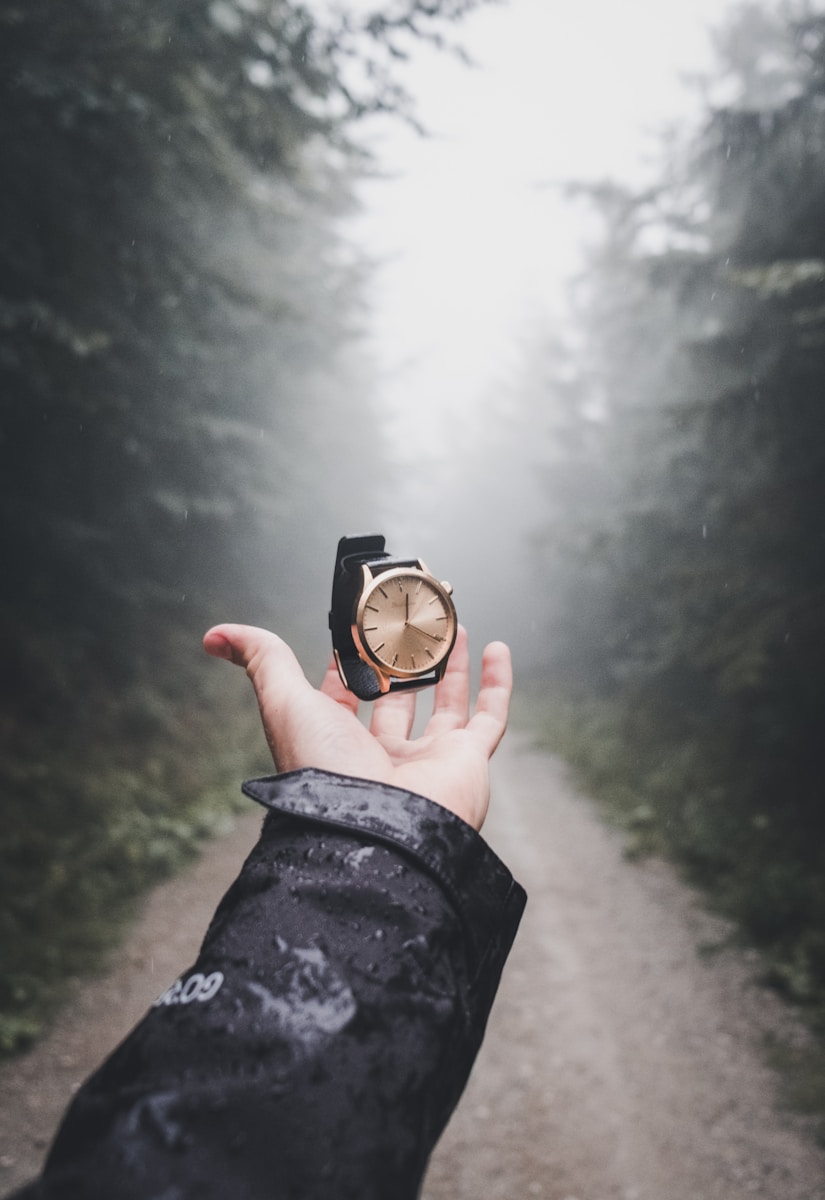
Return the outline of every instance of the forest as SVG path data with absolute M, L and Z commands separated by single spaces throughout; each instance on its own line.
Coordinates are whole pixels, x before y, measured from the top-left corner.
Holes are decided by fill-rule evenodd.
M 12 1051 L 35 1036 L 61 982 L 98 962 L 135 895 L 183 861 L 204 837 L 222 827 L 241 778 L 266 764 L 250 749 L 257 732 L 236 685 L 201 661 L 200 634 L 219 619 L 276 627 L 318 666 L 334 546 L 342 530 L 368 527 L 381 470 L 352 470 L 357 455 L 379 462 L 380 432 L 359 336 L 364 265 L 343 242 L 335 222 L 352 205 L 351 179 L 368 168 L 350 133 L 357 121 L 380 111 L 410 121 L 411 105 L 392 68 L 416 40 L 438 42 L 473 0 L 408 1 L 374 13 L 351 9 L 323 19 L 292 0 L 264 4 L 171 0 L 148 8 L 137 0 L 82 0 L 70 6 L 0 2 L 0 125 L 5 180 L 0 194 L 0 604 L 5 635 L 0 657 L 0 790 L 3 796 L 0 1046 Z
M 398 70 L 416 43 L 456 43 L 477 0 L 398 0 L 390 5 L 164 0 L 148 11 L 135 0 L 79 0 L 70 6 L 0 0 L 0 127 L 5 181 L 0 193 L 0 524 L 4 642 L 0 652 L 0 782 L 5 820 L 0 869 L 0 1050 L 27 1046 L 49 1019 L 61 982 L 91 968 L 115 941 L 136 897 L 224 827 L 240 778 L 267 768 L 243 679 L 229 679 L 199 653 L 201 633 L 224 618 L 278 628 L 315 672 L 323 668 L 331 551 L 341 533 L 382 526 L 390 469 L 379 392 L 363 338 L 371 265 L 341 234 L 360 177 L 376 169 L 354 132 L 375 114 L 416 121 Z M 499 406 L 478 402 L 476 456 L 428 499 L 451 513 L 436 545 L 447 563 L 483 524 L 498 559 L 473 553 L 458 572 L 484 626 L 517 588 L 531 616 L 509 630 L 532 729 L 563 755 L 627 830 L 631 853 L 669 852 L 771 957 L 771 981 L 822 1021 L 825 1010 L 825 812 L 820 765 L 825 636 L 825 11 L 747 4 L 716 32 L 716 77 L 704 83 L 701 120 L 662 149 L 658 183 L 638 192 L 614 181 L 568 185 L 570 202 L 596 214 L 601 231 L 572 294 L 569 327 L 533 330 Z
M 523 398 L 526 413 L 548 395 L 549 461 L 542 467 L 549 518 L 533 535 L 545 594 L 554 598 L 547 635 L 552 679 L 547 735 L 628 830 L 634 852 L 666 848 L 768 954 L 767 981 L 806 1006 L 818 1024 L 825 1013 L 825 817 L 822 763 L 825 595 L 825 15 L 809 6 L 777 12 L 745 5 L 716 36 L 718 80 L 725 84 L 725 104 L 709 99 L 702 122 L 666 152 L 658 184 L 639 195 L 612 184 L 574 191 L 600 215 L 603 234 L 576 292 L 578 347 L 538 338 L 532 362 L 536 384 Z M 532 685 L 547 696 L 546 677 Z

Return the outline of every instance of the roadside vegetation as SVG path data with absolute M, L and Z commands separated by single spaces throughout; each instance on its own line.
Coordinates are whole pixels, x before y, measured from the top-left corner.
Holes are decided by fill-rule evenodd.
M 770 11 L 748 4 L 717 34 L 718 73 L 705 82 L 706 116 L 691 135 L 669 139 L 658 180 L 640 194 L 608 184 L 579 191 L 601 216 L 604 233 L 578 290 L 577 338 L 539 339 L 523 395 L 527 412 L 543 408 L 548 429 L 540 471 L 549 515 L 533 540 L 547 610 L 548 663 L 529 682 L 548 704 L 543 736 L 573 765 L 584 788 L 606 801 L 629 831 L 636 850 L 659 849 L 673 855 L 770 958 L 769 982 L 805 1007 L 818 1029 L 825 1029 L 825 797 L 822 762 L 825 643 L 825 42 L 825 17 L 814 4 Z
M 0 853 L 0 1052 L 14 1052 L 35 1037 L 63 980 L 95 964 L 136 894 L 180 864 L 230 813 L 240 778 L 255 768 L 249 696 L 201 652 L 200 635 L 217 620 L 238 620 L 278 628 L 310 662 L 325 661 L 326 598 L 332 550 L 343 529 L 364 527 L 381 471 L 353 471 L 351 463 L 381 461 L 369 374 L 359 342 L 364 264 L 343 242 L 338 222 L 352 207 L 353 181 L 368 165 L 350 135 L 355 121 L 375 112 L 409 116 L 410 104 L 392 69 L 418 39 L 441 40 L 444 27 L 475 6 L 473 0 L 332 9 L 284 0 L 237 4 L 232 0 L 80 0 L 64 7 L 41 0 L 0 2 L 0 136 L 4 180 L 0 198 L 0 785 L 4 831 Z

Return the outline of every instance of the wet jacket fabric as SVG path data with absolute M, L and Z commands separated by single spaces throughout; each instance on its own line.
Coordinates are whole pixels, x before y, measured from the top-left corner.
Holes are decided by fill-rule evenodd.
M 477 833 L 441 806 L 399 789 L 312 769 L 248 782 L 244 791 L 268 809 L 260 840 L 216 911 L 195 964 L 167 989 L 140 1023 L 77 1094 L 56 1137 L 41 1177 L 17 1194 L 18 1200 L 196 1200 L 415 1200 L 429 1156 L 466 1083 L 525 902 L 525 893 Z

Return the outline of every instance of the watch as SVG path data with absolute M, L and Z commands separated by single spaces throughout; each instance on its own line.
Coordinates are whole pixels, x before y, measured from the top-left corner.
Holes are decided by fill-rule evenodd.
M 438 581 L 419 558 L 396 558 L 385 552 L 385 538 L 377 533 L 340 538 L 337 550 L 329 622 L 335 659 L 343 685 L 363 700 L 373 700 L 389 692 L 418 689 L 437 683 L 443 676 L 456 637 L 457 621 L 450 583 Z

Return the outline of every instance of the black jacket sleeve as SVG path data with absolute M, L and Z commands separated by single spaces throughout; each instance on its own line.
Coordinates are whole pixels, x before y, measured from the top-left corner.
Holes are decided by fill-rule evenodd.
M 41 1177 L 18 1194 L 19 1200 L 113 1200 L 228 1200 L 414 1200 L 431 1152 L 466 1083 L 525 901 L 525 893 L 476 832 L 440 806 L 410 792 L 312 769 L 250 782 L 243 789 L 269 810 L 259 842 L 215 914 L 196 962 L 161 998 L 75 1097 L 55 1140 Z

